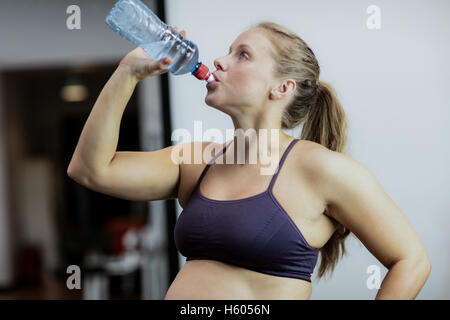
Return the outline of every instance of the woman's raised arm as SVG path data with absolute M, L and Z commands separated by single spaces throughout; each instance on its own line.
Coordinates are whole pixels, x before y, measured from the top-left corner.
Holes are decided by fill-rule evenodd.
M 148 200 L 176 196 L 175 190 L 179 177 L 178 164 L 170 158 L 172 147 L 150 152 L 116 152 L 119 135 L 120 123 L 126 106 L 138 82 L 149 76 L 159 75 L 167 72 L 166 68 L 172 62 L 170 58 L 166 58 L 169 63 L 164 63 L 165 58 L 157 61 L 150 58 L 141 47 L 137 47 L 123 58 L 119 65 L 102 90 L 84 126 L 67 170 L 68 175 L 77 182 L 94 190 L 124 198 L 136 200 Z

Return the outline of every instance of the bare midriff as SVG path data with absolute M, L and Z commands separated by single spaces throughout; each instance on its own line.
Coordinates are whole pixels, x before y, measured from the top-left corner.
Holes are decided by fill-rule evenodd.
M 305 300 L 309 299 L 312 291 L 311 283 L 305 280 L 294 278 L 275 276 L 257 272 L 236 266 L 213 260 L 189 260 L 184 265 L 179 272 L 166 293 L 165 300 Z

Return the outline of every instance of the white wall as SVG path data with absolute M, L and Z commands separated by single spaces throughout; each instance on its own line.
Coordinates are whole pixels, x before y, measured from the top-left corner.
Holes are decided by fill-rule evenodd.
M 238 35 L 252 24 L 266 19 L 282 24 L 296 32 L 310 45 L 317 57 L 322 70 L 321 79 L 328 81 L 335 87 L 346 111 L 350 128 L 348 154 L 366 165 L 376 176 L 386 191 L 406 215 L 426 247 L 432 262 L 432 274 L 416 299 L 450 299 L 449 249 L 450 201 L 449 195 L 450 183 L 450 130 L 448 124 L 450 117 L 450 103 L 446 92 L 450 81 L 450 43 L 450 1 L 423 1 L 419 0 L 375 1 L 307 1 L 207 0 L 187 1 L 167 0 L 167 23 L 187 30 L 187 37 L 199 46 L 201 60 L 214 71 L 213 60 L 227 54 L 228 48 Z M 380 266 L 383 278 L 387 271 L 360 242 L 349 237 L 347 243 L 350 253 L 338 265 L 332 278 L 318 282 L 314 274 L 312 299 L 374 299 L 377 290 L 368 290 L 366 286 L 366 268 L 372 264 Z M 193 120 L 203 120 L 203 131 L 209 128 L 217 128 L 223 131 L 234 126 L 228 116 L 204 104 L 206 89 L 204 83 L 189 75 L 170 76 L 170 97 L 172 105 L 173 129 L 186 128 L 193 134 Z M 367 7 L 374 4 L 381 8 L 381 30 L 370 30 L 366 27 Z M 298 138 L 301 127 L 293 133 Z
M 13 68 L 23 69 L 44 66 L 65 66 L 81 64 L 93 64 L 118 63 L 123 56 L 134 48 L 134 45 L 121 38 L 106 25 L 105 17 L 117 1 L 113 0 L 90 1 L 86 0 L 49 0 L 41 1 L 25 0 L 19 1 L 9 0 L 1 0 L 0 5 L 0 71 Z M 137 85 L 141 87 L 140 103 L 143 129 L 141 133 L 144 149 L 148 150 L 159 149 L 162 142 L 161 127 L 153 124 L 160 119 L 159 79 L 155 77 L 145 79 Z M 10 240 L 10 232 L 6 192 L 7 188 L 5 173 L 5 147 L 4 149 L 3 133 L 0 137 L 0 287 L 11 285 L 12 271 L 12 256 Z M 66 12 L 67 6 L 77 4 L 81 10 L 81 30 L 68 30 L 66 26 L 66 20 L 69 15 Z M 151 202 L 152 214 L 162 216 L 165 212 L 161 202 Z M 156 10 L 156 1 L 150 0 L 143 0 L 152 10 Z M 0 119 L 6 106 L 0 97 Z M 166 288 L 161 289 L 165 292 Z

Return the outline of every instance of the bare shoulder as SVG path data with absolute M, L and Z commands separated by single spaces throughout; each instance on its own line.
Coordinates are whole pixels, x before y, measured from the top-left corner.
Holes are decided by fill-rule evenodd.
M 318 144 L 311 146 L 309 150 L 308 155 L 302 162 L 303 167 L 305 168 L 314 184 L 320 192 L 325 202 L 330 205 L 336 206 L 340 206 L 344 198 L 344 191 L 347 194 L 357 194 L 359 189 L 366 186 L 371 185 L 372 191 L 375 189 L 381 190 L 381 186 L 371 171 L 362 163 L 346 154 L 328 149 Z
M 339 152 L 333 151 L 315 142 L 303 140 L 303 144 L 298 151 L 298 156 L 301 160 L 300 163 L 302 172 L 309 177 L 312 182 L 320 192 L 327 204 L 333 203 L 339 191 L 330 186 L 336 186 L 335 181 L 343 181 L 347 178 L 357 175 L 371 175 L 370 171 L 360 162 L 343 153 Z
M 318 143 L 312 141 L 304 140 L 300 140 L 294 148 L 295 152 L 295 157 L 300 166 L 300 170 L 301 170 L 307 175 L 312 175 L 317 169 L 317 161 L 319 160 L 326 161 L 331 158 L 334 152 L 328 149 L 322 145 Z

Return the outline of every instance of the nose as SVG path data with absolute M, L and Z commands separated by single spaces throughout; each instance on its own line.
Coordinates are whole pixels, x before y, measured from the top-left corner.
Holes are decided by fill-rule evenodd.
M 221 70 L 223 71 L 225 70 L 224 65 L 224 64 L 221 59 L 222 58 L 218 59 L 220 58 L 214 60 L 214 66 L 215 66 L 217 70 Z

